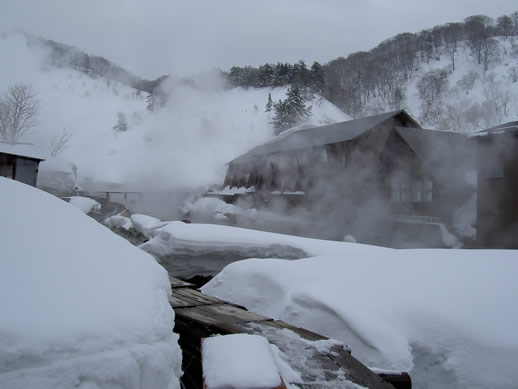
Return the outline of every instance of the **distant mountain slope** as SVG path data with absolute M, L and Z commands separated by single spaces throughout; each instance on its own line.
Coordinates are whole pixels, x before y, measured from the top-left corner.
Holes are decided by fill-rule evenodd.
M 463 22 L 446 24 L 425 29 L 418 33 L 402 33 L 382 42 L 372 50 L 350 54 L 347 58 L 338 58 L 325 65 L 325 87 L 323 95 L 353 117 L 358 117 L 394 109 L 407 108 L 424 126 L 461 131 L 468 131 L 492 126 L 506 121 L 515 120 L 518 116 L 518 11 L 510 15 L 505 15 L 494 20 L 484 15 L 468 16 Z
M 32 34 L 22 33 L 26 40 L 29 47 L 39 47 L 48 50 L 48 58 L 53 66 L 62 67 L 68 67 L 77 70 L 94 78 L 103 78 L 119 82 L 141 91 L 151 93 L 156 86 L 160 83 L 162 77 L 152 80 L 146 80 L 136 76 L 120 66 L 103 57 L 89 54 L 75 47 L 43 38 Z
M 382 42 L 371 50 L 353 53 L 345 57 L 340 57 L 323 65 L 315 62 L 310 68 L 302 61 L 292 64 L 285 63 L 267 64 L 257 67 L 232 67 L 226 75 L 230 85 L 248 87 L 281 86 L 303 84 L 317 89 L 321 95 L 354 118 L 405 108 L 425 126 L 456 131 L 469 131 L 492 126 L 518 118 L 518 11 L 510 15 L 501 16 L 495 20 L 483 15 L 470 16 L 458 23 L 449 23 L 425 29 L 417 33 L 401 33 Z

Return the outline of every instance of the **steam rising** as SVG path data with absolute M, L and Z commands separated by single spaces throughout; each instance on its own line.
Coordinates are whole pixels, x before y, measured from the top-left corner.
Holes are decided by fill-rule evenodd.
M 36 135 L 27 141 L 35 143 L 42 151 L 49 152 L 52 135 L 66 129 L 72 133 L 69 146 L 59 157 L 77 164 L 81 185 L 101 189 L 154 192 L 173 191 L 189 187 L 219 184 L 223 181 L 227 162 L 256 145 L 273 138 L 270 119 L 264 109 L 269 92 L 274 100 L 282 99 L 287 89 L 225 89 L 220 71 L 216 70 L 182 79 L 169 78 L 160 88 L 168 97 L 165 106 L 153 112 L 146 111 L 146 95 L 119 83 L 100 78 L 94 79 L 75 70 L 52 67 L 47 60 L 45 51 L 34 47 L 28 48 L 23 37 L 17 34 L 12 34 L 0 39 L 0 52 L 10 54 L 3 57 L 3 71 L 0 77 L 0 88 L 3 90 L 13 83 L 23 82 L 33 86 L 41 103 L 40 126 Z M 349 117 L 325 101 L 314 101 L 314 125 L 329 121 L 344 121 Z M 123 113 L 128 123 L 127 131 L 113 131 L 119 112 Z

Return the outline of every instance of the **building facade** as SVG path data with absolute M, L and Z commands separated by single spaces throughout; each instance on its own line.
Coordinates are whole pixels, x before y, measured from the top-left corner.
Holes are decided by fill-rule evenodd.
M 362 242 L 398 246 L 394 241 L 417 242 L 422 245 L 423 236 L 430 241 L 429 226 L 440 223 L 452 224 L 453 211 L 468 200 L 475 190 L 465 180 L 465 175 L 474 165 L 474 150 L 467 138 L 456 133 L 425 130 L 405 111 L 397 111 L 331 125 L 288 132 L 265 144 L 257 147 L 229 162 L 224 184 L 228 192 L 233 188 L 246 188 L 245 193 L 226 197 L 226 201 L 249 199 L 254 206 L 275 204 L 274 208 L 288 214 L 303 210 L 313 220 L 320 220 L 322 225 L 328 225 L 335 239 L 348 233 L 358 237 Z M 430 246 L 441 246 L 440 238 L 436 233 L 435 242 L 429 242 Z

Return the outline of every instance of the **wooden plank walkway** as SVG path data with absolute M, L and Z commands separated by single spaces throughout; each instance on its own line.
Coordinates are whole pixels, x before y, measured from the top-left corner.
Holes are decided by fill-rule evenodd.
M 173 290 L 173 295 L 169 300 L 175 312 L 175 332 L 180 334 L 179 342 L 184 354 L 184 384 L 190 388 L 202 388 L 200 346 L 202 338 L 217 334 L 248 333 L 262 335 L 272 344 L 278 347 L 290 360 L 290 365 L 302 374 L 303 383 L 296 386 L 307 389 L 346 387 L 348 382 L 353 382 L 358 385 L 375 389 L 395 388 L 386 381 L 396 382 L 398 388 L 411 388 L 410 378 L 406 373 L 389 376 L 384 376 L 385 380 L 370 370 L 350 354 L 350 350 L 339 346 L 334 346 L 324 352 L 317 351 L 314 341 L 327 341 L 328 338 L 304 329 L 248 311 L 244 308 L 201 293 L 191 284 L 170 277 Z

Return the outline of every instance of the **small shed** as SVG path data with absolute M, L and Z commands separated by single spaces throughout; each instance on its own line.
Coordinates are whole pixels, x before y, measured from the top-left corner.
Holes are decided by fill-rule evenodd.
M 24 144 L 20 143 L 16 144 L 12 144 L 0 142 L 0 176 L 10 178 L 15 180 L 32 186 L 36 186 L 39 163 L 45 159 L 42 153 L 37 152 L 32 144 Z

